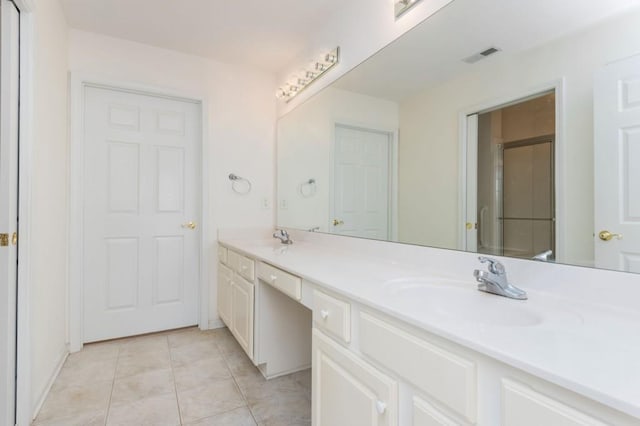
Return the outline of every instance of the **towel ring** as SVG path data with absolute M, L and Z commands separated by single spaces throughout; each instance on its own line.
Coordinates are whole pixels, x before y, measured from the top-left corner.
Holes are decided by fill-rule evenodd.
M 317 188 L 315 179 L 312 178 L 308 180 L 299 185 L 299 191 L 302 197 L 305 198 L 309 198 L 314 196 L 316 192 Z
M 228 177 L 232 184 L 231 186 L 233 191 L 241 195 L 245 195 L 251 192 L 252 187 L 251 182 L 247 179 L 231 173 Z M 243 182 L 246 184 L 246 188 L 244 191 L 240 189 L 236 186 L 239 182 Z

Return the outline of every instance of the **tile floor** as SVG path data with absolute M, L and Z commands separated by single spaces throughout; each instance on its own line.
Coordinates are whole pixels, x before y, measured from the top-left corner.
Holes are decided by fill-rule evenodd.
M 294 426 L 311 425 L 311 375 L 309 370 L 266 381 L 248 358 L 227 329 L 204 331 L 192 328 L 87 345 L 82 351 L 69 356 L 33 425 L 42 426 L 134 425 L 253 426 Z

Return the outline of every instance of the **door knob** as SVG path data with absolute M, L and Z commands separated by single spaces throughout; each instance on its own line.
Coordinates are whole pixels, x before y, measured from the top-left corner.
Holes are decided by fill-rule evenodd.
M 336 219 L 334 219 L 332 223 L 333 223 L 333 226 L 343 225 L 344 223 L 344 221 Z
M 619 240 L 622 239 L 622 234 L 612 233 L 610 231 L 604 230 L 598 234 L 599 238 L 603 241 L 609 241 L 615 238 Z
M 187 228 L 193 230 L 195 230 L 197 226 L 198 225 L 194 222 L 190 221 L 186 223 L 181 225 L 183 229 L 184 228 Z

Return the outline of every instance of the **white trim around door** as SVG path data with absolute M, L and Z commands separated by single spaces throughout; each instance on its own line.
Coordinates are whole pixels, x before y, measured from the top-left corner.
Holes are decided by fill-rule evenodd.
M 209 287 L 208 248 L 213 245 L 208 224 L 209 214 L 209 188 L 207 176 L 209 175 L 208 152 L 208 119 L 207 102 L 203 96 L 181 93 L 166 89 L 116 81 L 100 76 L 76 73 L 71 73 L 71 135 L 70 158 L 70 224 L 69 268 L 70 272 L 69 303 L 69 324 L 70 352 L 76 352 L 83 348 L 83 275 L 82 271 L 84 262 L 83 253 L 83 200 L 84 118 L 84 91 L 86 87 L 97 87 L 183 101 L 195 102 L 200 105 L 202 127 L 201 132 L 201 179 L 200 197 L 201 201 L 199 259 L 200 257 L 199 309 L 198 322 L 201 329 L 209 329 Z

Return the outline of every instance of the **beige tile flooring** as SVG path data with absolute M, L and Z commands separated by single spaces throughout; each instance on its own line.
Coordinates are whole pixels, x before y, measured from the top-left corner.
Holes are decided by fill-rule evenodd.
M 284 426 L 311 425 L 311 375 L 309 370 L 266 381 L 254 366 L 226 328 L 204 332 L 191 328 L 149 335 L 86 345 L 82 351 L 69 356 L 53 386 L 34 424 L 39 426 L 50 425 L 70 426 L 79 425 L 196 425 L 203 426 L 224 425 L 243 426 L 247 425 Z

